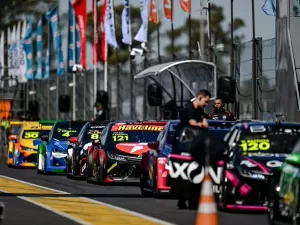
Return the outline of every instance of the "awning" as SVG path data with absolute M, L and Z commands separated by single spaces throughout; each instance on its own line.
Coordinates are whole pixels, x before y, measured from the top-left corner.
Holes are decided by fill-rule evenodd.
M 156 65 L 148 68 L 142 71 L 133 77 L 136 79 L 144 78 L 148 76 L 156 76 L 165 71 L 173 67 L 182 65 L 183 64 L 188 65 L 186 64 L 191 64 L 196 67 L 199 66 L 199 67 L 203 67 L 204 63 L 205 65 L 209 65 L 215 68 L 216 67 L 214 63 L 198 60 L 186 60 L 182 61 L 178 61 L 165 63 Z

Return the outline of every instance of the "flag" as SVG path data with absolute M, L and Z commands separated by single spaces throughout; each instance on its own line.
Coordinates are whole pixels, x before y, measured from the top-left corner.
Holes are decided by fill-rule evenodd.
M 12 74 L 10 75 L 15 76 L 16 74 L 16 68 L 17 52 L 17 40 L 16 25 L 14 25 L 13 28 L 11 37 L 12 39 L 11 48 L 12 46 L 12 68 L 11 70 Z
M 29 17 L 27 25 L 26 32 L 23 42 L 23 48 L 25 52 L 26 58 L 26 72 L 25 76 L 27 80 L 31 80 L 34 79 L 33 71 L 32 46 L 32 19 Z
M 98 32 L 99 34 L 98 26 L 99 28 L 98 19 L 98 13 L 97 4 L 98 0 L 93 0 L 93 7 L 92 11 L 93 19 L 94 35 L 93 46 L 93 63 L 94 65 L 98 64 L 99 61 L 98 56 Z
M 142 24 L 139 30 L 134 39 L 137 41 L 142 42 L 147 42 L 148 31 L 148 27 L 149 9 L 149 0 L 141 0 L 140 3 L 140 11 L 142 22 Z
M 8 75 L 11 76 L 12 59 L 12 55 L 11 40 L 11 30 L 8 26 L 7 35 L 7 43 L 8 47 L 7 48 L 8 52 L 7 57 L 8 71 Z
M 21 31 L 21 42 L 19 50 L 20 60 L 20 65 L 19 69 L 20 75 L 18 81 L 18 82 L 22 83 L 26 83 L 27 81 L 26 77 L 27 69 L 27 64 L 26 53 L 24 49 L 24 40 L 26 35 L 27 29 L 27 22 L 26 18 L 23 22 L 22 28 Z
M 107 0 L 106 5 L 106 13 L 104 25 L 106 37 L 107 44 L 111 45 L 114 48 L 118 48 L 118 45 L 116 40 L 115 31 L 114 14 L 114 9 L 113 0 Z
M 276 0 L 266 0 L 262 8 L 262 9 L 267 15 L 272 16 L 276 16 Z
M 125 44 L 132 45 L 131 28 L 131 16 L 130 11 L 129 0 L 124 0 L 124 8 L 122 12 L 122 42 Z
M 190 13 L 191 13 L 191 0 L 180 0 L 180 5 L 183 11 Z
M 72 69 L 74 64 L 74 60 L 75 60 L 75 64 L 80 64 L 80 53 L 81 49 L 80 42 L 80 36 L 78 24 L 76 19 L 75 18 L 74 9 L 73 11 L 72 5 L 69 1 L 69 23 L 68 42 L 68 72 L 72 72 Z
M 4 62 L 4 31 L 2 31 L 0 35 L 0 80 L 4 75 L 4 70 L 5 72 L 4 65 L 5 65 Z
M 108 61 L 107 60 L 107 45 L 105 29 L 105 20 L 107 5 L 107 0 L 104 0 L 104 2 L 102 6 L 100 18 L 101 32 L 101 57 L 104 62 Z
M 44 15 L 42 15 L 40 20 L 38 22 L 36 34 L 36 61 L 37 65 L 36 68 L 36 72 L 35 79 L 39 79 L 38 80 L 42 79 L 43 75 L 43 58 L 42 54 L 43 50 L 43 42 L 42 38 L 43 32 L 43 26 L 45 22 Z
M 51 27 L 48 19 L 48 40 L 45 58 L 44 63 L 44 71 L 43 80 L 45 80 L 49 79 L 51 66 L 51 59 L 50 55 L 51 47 L 52 40 L 51 39 L 52 35 L 51 34 Z M 45 16 L 45 20 L 47 19 Z
M 61 34 L 59 28 L 59 20 L 58 16 L 57 7 L 55 7 L 46 13 L 50 24 L 51 31 L 51 35 L 50 37 L 52 38 L 53 42 L 54 51 L 56 56 L 57 62 L 57 75 L 59 76 L 63 76 L 64 74 L 64 63 L 63 59 L 62 42 Z
M 84 67 L 82 68 L 86 68 L 86 36 L 87 18 L 87 0 L 76 0 L 73 4 L 73 6 L 78 24 L 79 25 L 80 39 L 81 45 L 80 64 Z
M 159 24 L 159 19 L 158 8 L 158 4 L 157 0 L 151 0 L 150 5 L 150 14 L 149 21 L 155 24 Z
M 20 77 L 21 73 L 20 75 L 20 63 L 21 57 L 20 59 L 20 54 L 19 54 L 22 48 L 21 43 L 21 25 L 22 27 L 21 21 L 19 21 L 17 26 L 16 33 L 16 37 L 15 35 L 16 40 L 15 53 L 15 75 L 19 77 Z
M 173 19 L 173 10 L 172 8 L 173 4 L 173 0 L 164 0 L 164 14 L 167 20 L 168 19 L 172 21 Z

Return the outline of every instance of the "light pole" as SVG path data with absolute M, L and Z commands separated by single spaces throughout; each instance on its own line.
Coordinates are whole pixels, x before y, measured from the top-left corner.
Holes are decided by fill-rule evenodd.
M 257 69 L 256 60 L 256 44 L 255 25 L 255 9 L 254 0 L 252 0 L 252 119 L 257 119 L 257 72 L 256 67 Z

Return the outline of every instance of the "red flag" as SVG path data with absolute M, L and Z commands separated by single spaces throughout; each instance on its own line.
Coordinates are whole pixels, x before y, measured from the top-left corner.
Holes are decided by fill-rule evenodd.
M 107 46 L 105 30 L 104 23 L 105 25 L 105 18 L 106 12 L 107 0 L 104 0 L 104 2 L 102 6 L 100 18 L 101 28 L 101 34 L 102 32 L 101 41 L 101 57 L 104 62 L 108 61 L 107 60 Z
M 87 0 L 76 0 L 72 5 L 74 9 L 76 17 L 79 27 L 80 36 L 81 48 L 81 55 L 80 53 L 81 58 L 80 61 L 84 69 L 85 67 L 86 69 L 86 36 L 87 18 Z
M 93 0 L 93 4 L 92 13 L 93 17 L 94 33 L 93 50 L 93 65 L 98 64 L 99 61 L 98 56 L 98 31 L 99 33 L 98 26 L 98 15 L 97 4 L 98 0 Z
M 173 12 L 172 14 L 173 10 L 172 8 L 173 4 L 173 0 L 164 0 L 164 13 L 166 18 L 172 21 L 173 21 Z
M 149 21 L 150 21 L 155 24 L 159 24 L 159 16 L 158 9 L 157 0 L 151 0 L 150 3 L 150 14 Z
M 191 13 L 191 0 L 180 0 L 180 5 L 183 11 L 190 13 Z

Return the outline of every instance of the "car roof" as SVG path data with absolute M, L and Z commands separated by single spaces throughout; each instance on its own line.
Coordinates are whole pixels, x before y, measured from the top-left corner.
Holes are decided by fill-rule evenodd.
M 248 127 L 259 126 L 269 126 L 273 127 L 271 126 L 284 127 L 289 127 L 293 126 L 294 127 L 299 127 L 300 129 L 300 123 L 292 122 L 279 122 L 281 123 L 275 122 L 254 122 L 248 123 L 248 122 L 246 123 L 240 123 L 236 124 L 236 128 L 237 127 L 240 129 L 247 129 Z

